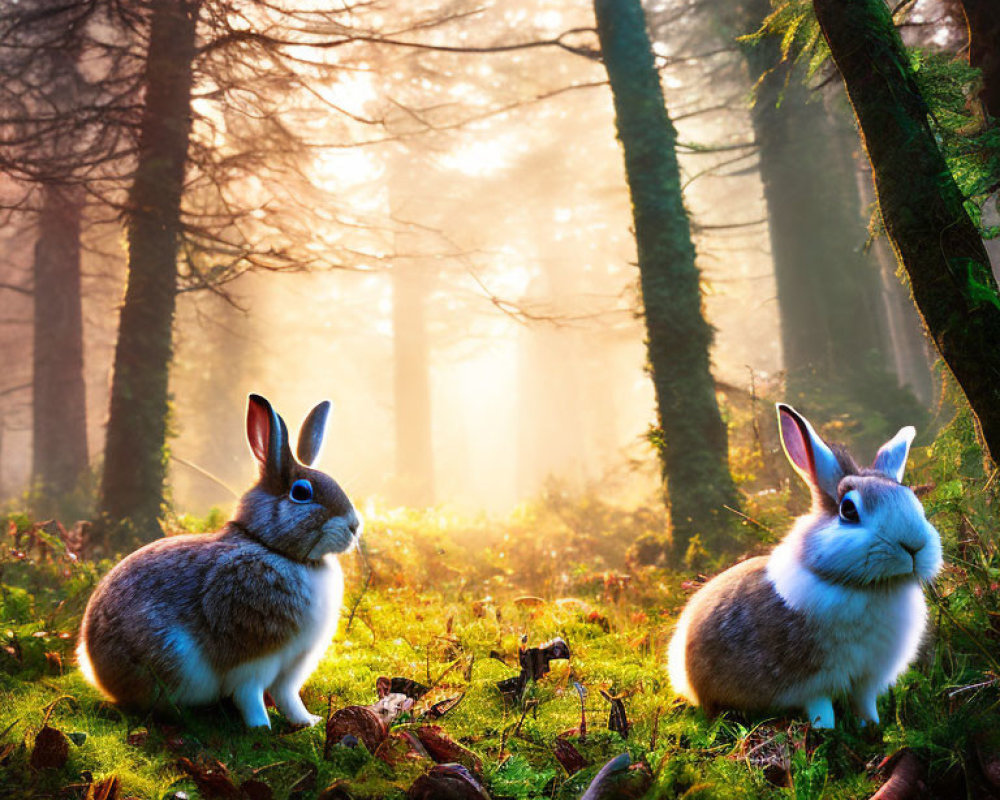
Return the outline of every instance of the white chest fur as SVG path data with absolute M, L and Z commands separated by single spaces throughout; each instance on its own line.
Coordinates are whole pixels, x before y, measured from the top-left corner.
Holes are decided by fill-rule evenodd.
M 265 656 L 242 664 L 230 670 L 222 679 L 222 696 L 230 695 L 241 686 L 252 684 L 266 690 L 278 682 L 302 685 L 319 663 L 335 631 L 342 603 L 343 587 L 343 576 L 341 568 L 335 556 L 327 555 L 318 567 L 307 567 L 307 592 L 311 600 L 298 633 L 283 647 Z
M 803 684 L 789 689 L 781 699 L 782 704 L 794 705 L 803 704 L 818 696 L 828 697 L 840 693 L 874 696 L 887 688 L 916 656 L 926 625 L 926 608 L 921 588 L 917 582 L 899 584 L 888 589 L 863 589 L 833 584 L 815 575 L 800 564 L 790 541 L 775 547 L 767 566 L 767 576 L 778 593 L 789 606 L 805 614 L 814 625 L 819 646 L 825 657 L 819 672 Z
M 305 570 L 303 595 L 310 599 L 301 625 L 296 635 L 281 648 L 266 655 L 243 663 L 222 674 L 215 672 L 196 640 L 180 625 L 169 632 L 169 646 L 178 656 L 177 660 L 180 667 L 179 684 L 173 695 L 175 702 L 184 705 L 197 705 L 214 702 L 220 698 L 235 694 L 238 690 L 262 692 L 279 684 L 295 694 L 315 669 L 335 633 L 343 597 L 343 572 L 335 556 L 330 554 L 317 567 L 295 567 Z
M 285 668 L 289 668 L 302 658 L 312 659 L 311 671 L 321 658 L 335 631 L 339 616 L 343 592 L 343 576 L 341 568 L 335 556 L 327 555 L 319 566 L 307 568 L 309 595 L 312 599 L 299 632 L 279 653 Z

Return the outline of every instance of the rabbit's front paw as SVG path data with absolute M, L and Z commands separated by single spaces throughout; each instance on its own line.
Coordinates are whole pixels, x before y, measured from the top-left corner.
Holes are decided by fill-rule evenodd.
M 301 726 L 310 727 L 321 721 L 322 717 L 310 713 L 303 703 L 299 694 L 299 687 L 291 683 L 282 683 L 272 687 L 272 695 L 278 708 L 292 725 L 297 727 Z
M 311 727 L 322 721 L 324 717 L 307 713 L 302 717 L 288 718 L 291 724 L 296 727 Z

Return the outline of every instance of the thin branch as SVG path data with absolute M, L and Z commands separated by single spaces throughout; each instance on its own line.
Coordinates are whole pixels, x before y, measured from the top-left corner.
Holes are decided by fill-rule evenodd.
M 4 396 L 28 389 L 32 387 L 32 382 L 28 382 L 22 384 L 7 388 L 0 391 L 0 396 Z
M 221 479 L 216 476 L 207 470 L 194 463 L 173 454 L 170 455 L 170 459 L 193 470 L 226 490 L 236 498 L 240 498 L 241 494 L 231 487 Z

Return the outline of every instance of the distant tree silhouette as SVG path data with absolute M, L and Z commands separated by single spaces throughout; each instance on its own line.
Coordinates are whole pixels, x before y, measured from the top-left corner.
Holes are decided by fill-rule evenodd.
M 927 108 L 887 6 L 880 0 L 813 0 L 814 11 L 851 100 L 871 165 L 881 215 L 898 259 L 909 276 L 914 299 L 939 352 L 963 390 L 978 421 L 991 458 L 1000 458 L 1000 310 L 1000 295 L 980 233 L 964 208 L 964 199 L 938 147 Z

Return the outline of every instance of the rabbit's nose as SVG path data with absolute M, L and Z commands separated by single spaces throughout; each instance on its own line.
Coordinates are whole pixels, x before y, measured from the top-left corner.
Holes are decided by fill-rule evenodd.
M 915 557 L 917 553 L 921 550 L 923 546 L 922 544 L 915 546 L 905 543 L 900 542 L 901 546 L 911 557 Z
M 355 513 L 352 513 L 348 525 L 352 535 L 356 535 L 360 529 L 361 523 L 359 516 Z

